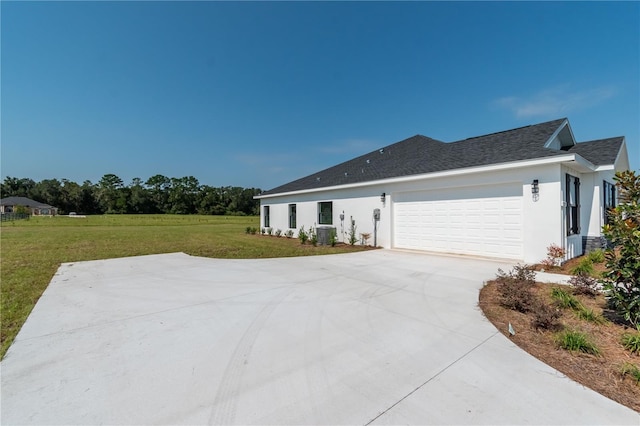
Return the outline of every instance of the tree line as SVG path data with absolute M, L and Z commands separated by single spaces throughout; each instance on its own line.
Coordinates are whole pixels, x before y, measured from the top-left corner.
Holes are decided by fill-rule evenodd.
M 128 186 L 116 174 L 106 174 L 96 183 L 86 180 L 81 184 L 65 179 L 47 179 L 37 182 L 29 178 L 6 177 L 0 185 L 1 198 L 16 196 L 26 197 L 58 208 L 60 214 L 75 212 L 79 214 L 152 214 L 157 213 L 180 214 L 230 215 L 259 215 L 259 201 L 252 199 L 263 191 L 259 189 L 227 186 L 217 187 L 202 185 L 193 175 L 178 178 L 155 175 L 145 181 L 135 177 Z

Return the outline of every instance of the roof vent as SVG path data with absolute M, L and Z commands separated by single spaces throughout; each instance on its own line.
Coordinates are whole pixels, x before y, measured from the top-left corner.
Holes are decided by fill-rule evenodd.
M 318 177 L 317 176 L 316 181 L 320 181 L 321 179 L 322 178 Z
M 370 164 L 370 159 L 367 159 L 366 162 L 368 164 Z
M 380 154 L 383 154 L 384 152 L 384 148 L 383 148 L 379 150 Z

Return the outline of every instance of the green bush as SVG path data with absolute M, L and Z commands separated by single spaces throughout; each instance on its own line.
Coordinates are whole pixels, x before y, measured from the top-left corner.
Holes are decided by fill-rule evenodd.
M 598 249 L 588 253 L 588 257 L 591 261 L 591 262 L 595 264 L 602 263 L 605 261 L 605 257 L 604 250 L 600 249 Z
M 640 328 L 639 326 L 636 332 L 626 333 L 622 334 L 621 342 L 625 349 L 629 350 L 630 352 L 635 354 L 640 355 Z
M 556 334 L 556 342 L 560 348 L 574 352 L 574 351 L 586 353 L 588 354 L 599 355 L 600 351 L 585 333 L 574 330 L 566 330 Z
M 251 229 L 253 229 L 249 226 L 247 226 L 245 230 L 246 235 L 247 234 L 250 234 L 251 233 Z
M 354 244 L 358 241 L 357 234 L 357 229 L 355 219 L 354 221 L 351 217 L 351 222 L 348 235 L 349 235 L 349 240 L 348 240 L 350 245 L 356 245 Z
M 299 231 L 298 234 L 298 238 L 303 245 L 305 244 L 308 239 L 308 235 L 305 230 L 304 227 L 305 226 L 302 226 Z
M 331 229 L 329 238 L 329 242 L 332 247 L 336 247 L 335 246 L 337 242 L 337 232 L 335 229 Z
M 558 287 L 554 287 L 551 292 L 551 296 L 554 301 L 558 307 L 563 308 L 578 309 L 581 305 L 579 301 L 572 295 L 563 289 Z
M 603 234 L 613 247 L 606 250 L 605 254 L 607 270 L 602 283 L 609 306 L 626 321 L 634 326 L 640 325 L 640 255 L 640 192 L 640 177 L 633 171 L 617 172 L 615 178 L 619 203 L 616 207 L 608 211 L 609 223 L 603 227 Z
M 579 262 L 575 267 L 571 269 L 570 273 L 573 275 L 580 275 L 589 276 L 594 273 L 593 263 L 589 257 L 585 256 Z
M 314 247 L 317 246 L 318 240 L 317 233 L 316 233 L 314 228 L 312 227 L 311 226 L 308 232 L 308 237 L 309 241 Z

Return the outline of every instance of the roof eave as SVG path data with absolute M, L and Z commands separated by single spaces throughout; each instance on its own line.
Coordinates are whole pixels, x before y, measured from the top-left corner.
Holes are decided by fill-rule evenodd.
M 409 182 L 419 180 L 478 173 L 540 165 L 577 162 L 580 168 L 586 168 L 592 171 L 595 171 L 595 166 L 584 158 L 576 154 L 568 154 L 529 160 L 522 160 L 484 166 L 479 166 L 422 174 L 376 180 L 351 184 L 339 185 L 317 188 L 276 193 L 272 194 L 254 196 L 254 199 L 264 199 L 295 195 L 323 192 L 327 191 L 348 189 L 387 184 Z

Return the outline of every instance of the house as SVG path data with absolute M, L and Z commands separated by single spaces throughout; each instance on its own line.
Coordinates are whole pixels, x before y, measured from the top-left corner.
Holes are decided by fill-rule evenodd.
M 32 216 L 56 216 L 58 209 L 47 204 L 43 203 L 24 197 L 8 197 L 6 198 L 0 199 L 0 214 L 11 213 L 16 213 L 19 206 L 25 207 L 30 210 Z
M 607 219 L 606 210 L 616 204 L 615 172 L 629 169 L 629 162 L 624 136 L 577 143 L 568 120 L 564 118 L 556 120 L 447 143 L 420 134 L 267 191 L 256 197 L 261 203 L 261 227 L 298 231 L 300 227 L 334 227 L 340 241 L 347 241 L 352 219 L 359 233 L 370 233 L 376 245 L 384 247 L 510 259 L 532 263 L 546 258 L 548 245 L 555 244 L 565 249 L 567 258 L 573 258 L 604 244 L 601 230 Z

